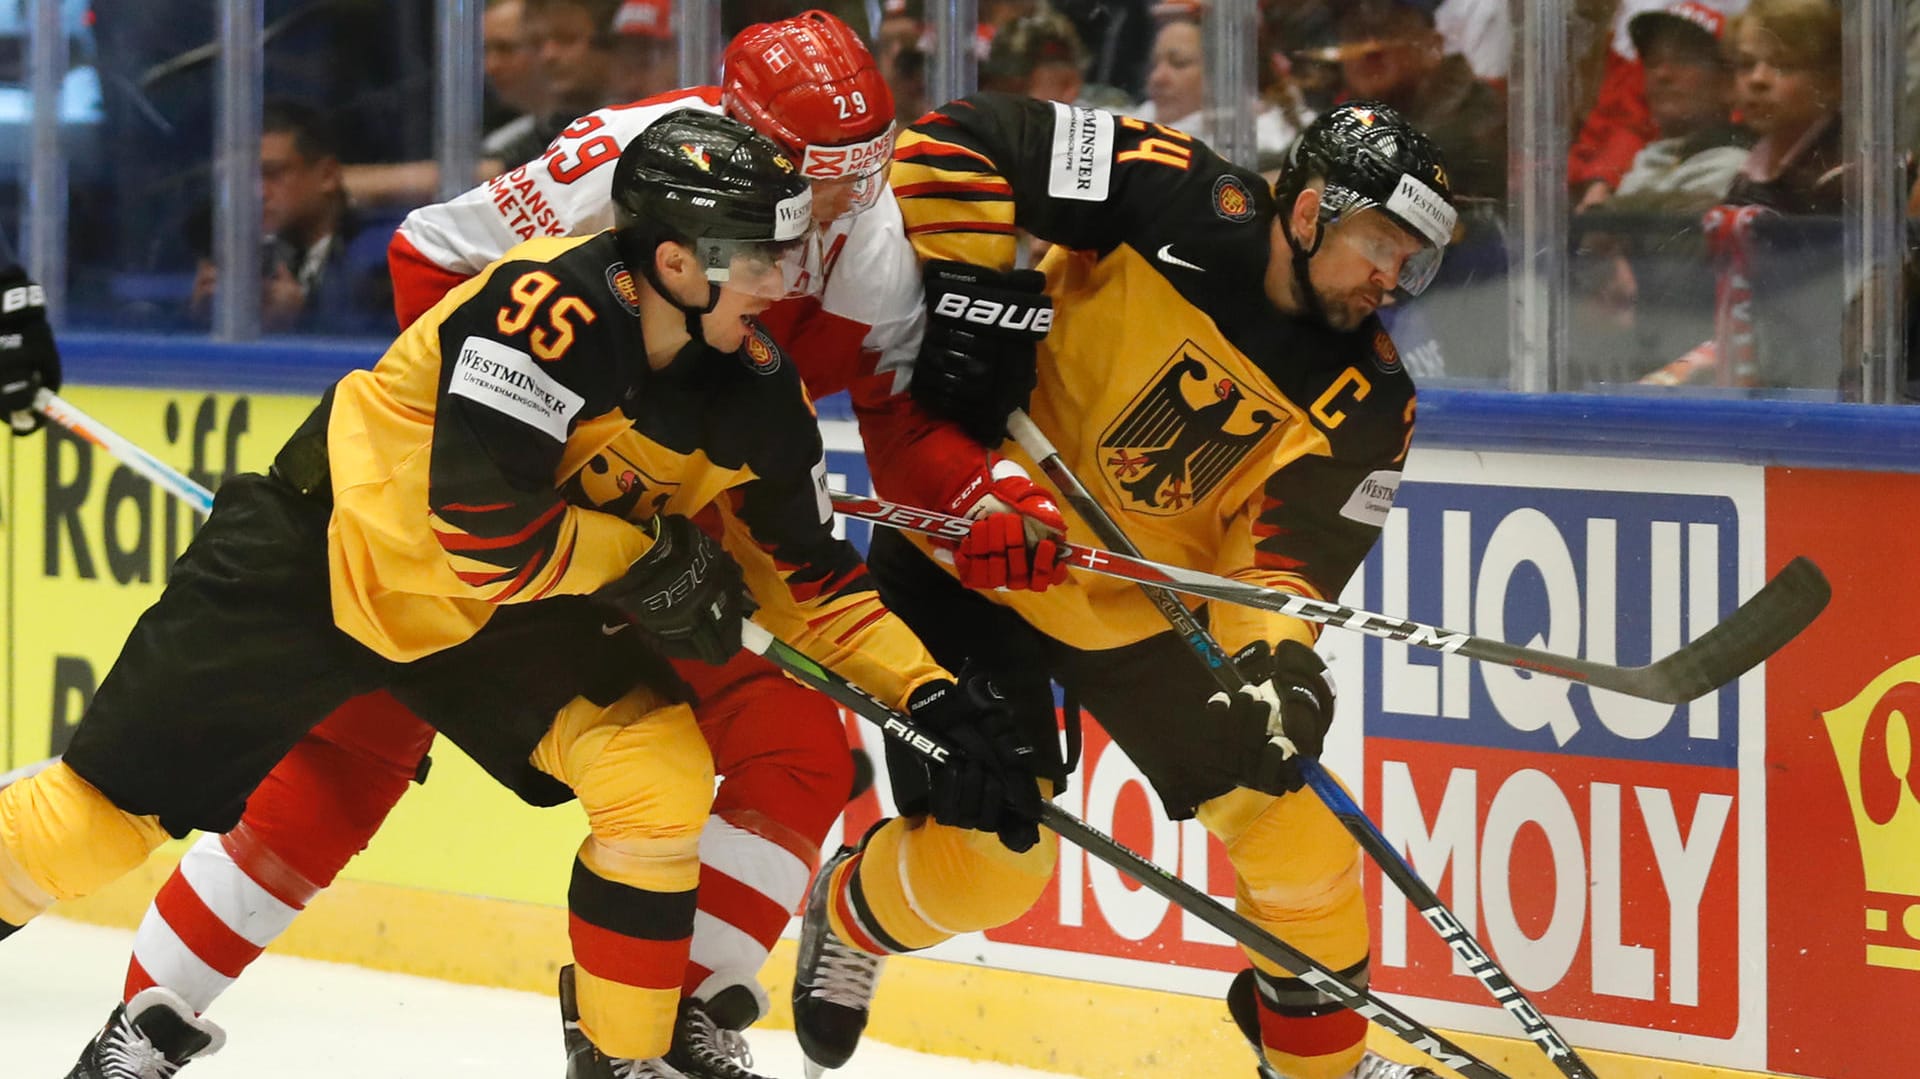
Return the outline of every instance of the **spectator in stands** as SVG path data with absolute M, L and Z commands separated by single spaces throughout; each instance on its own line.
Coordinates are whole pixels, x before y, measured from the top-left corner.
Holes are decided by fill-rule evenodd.
M 1050 0 L 1050 6 L 1072 22 L 1089 58 L 1084 77 L 1094 85 L 1115 87 L 1128 102 L 1139 99 L 1144 90 L 1144 79 L 1153 31 L 1149 9 L 1153 0 Z
M 208 197 L 218 69 L 218 4 L 158 3 L 153 0 L 93 0 L 67 8 L 86 8 L 97 55 L 101 100 L 102 191 L 76 172 L 70 310 L 75 319 L 126 326 L 161 317 L 175 319 L 187 309 L 197 255 L 188 223 Z M 310 0 L 262 0 L 259 6 L 266 37 L 259 61 L 271 93 L 313 103 L 339 124 L 342 159 L 357 162 L 407 160 L 432 153 L 432 109 L 418 106 L 432 83 L 432 4 L 314 3 Z
M 1845 156 L 1841 145 L 1841 26 L 1839 8 L 1829 0 L 1756 0 L 1734 23 L 1735 101 L 1744 121 L 1759 137 L 1727 193 L 1727 203 L 1764 206 L 1788 214 L 1836 214 L 1842 209 L 1840 177 Z
M 927 53 L 921 42 L 925 31 L 921 18 L 921 3 L 906 0 L 887 0 L 875 38 L 874 57 L 894 99 L 896 116 L 909 119 L 916 118 L 929 110 L 927 79 Z
M 1507 189 L 1507 130 L 1505 94 L 1476 77 L 1466 58 L 1446 51 L 1445 41 L 1435 28 L 1433 0 L 1352 0 L 1336 12 L 1336 28 L 1340 42 L 1344 98 L 1379 100 L 1399 110 L 1411 124 L 1427 133 L 1444 153 L 1456 197 L 1503 200 Z
M 1582 213 L 1611 197 L 1638 151 L 1657 134 L 1645 102 L 1643 72 L 1627 29 L 1634 15 L 1662 7 L 1668 0 L 1576 0 L 1571 71 L 1574 111 L 1583 118 L 1569 150 L 1568 173 L 1573 213 Z
M 1628 27 L 1645 76 L 1645 100 L 1656 126 L 1656 138 L 1641 149 L 1613 194 L 1594 208 L 1601 214 L 1638 215 L 1607 222 L 1608 231 L 1581 228 L 1579 254 L 1574 266 L 1576 337 L 1574 352 L 1591 376 L 1607 382 L 1640 375 L 1646 356 L 1672 355 L 1698 328 L 1698 318 L 1712 301 L 1703 292 L 1709 255 L 1698 224 L 1702 212 L 1720 203 L 1746 158 L 1753 135 L 1730 120 L 1733 72 L 1721 42 L 1727 21 L 1719 11 L 1694 0 L 1673 0 L 1667 8 L 1637 14 Z
M 391 285 L 384 252 L 396 221 L 369 221 L 354 211 L 347 200 L 333 133 L 319 113 L 308 105 L 277 99 L 264 106 L 261 152 L 261 201 L 266 250 L 263 271 L 261 320 L 265 330 L 345 335 L 365 333 L 390 334 L 392 319 Z M 218 273 L 211 258 L 202 258 L 194 282 L 191 305 L 197 317 L 206 316 L 218 285 Z
M 1210 141 L 1216 140 L 1206 109 L 1205 57 L 1198 4 L 1159 4 L 1156 10 L 1162 13 L 1152 50 L 1147 80 L 1147 99 L 1132 111 L 1138 118 L 1155 121 Z M 1256 150 L 1263 157 L 1279 157 L 1311 118 L 1297 97 L 1289 94 L 1285 108 L 1256 98 L 1255 134 Z
M 613 34 L 611 28 L 621 0 L 522 0 L 528 38 L 534 49 L 538 67 L 547 84 L 548 110 L 520 141 L 500 147 L 499 159 L 508 162 L 526 161 L 539 155 L 558 133 L 579 116 L 616 100 L 609 81 L 613 62 Z
M 1614 195 L 1602 205 L 1612 211 L 1675 211 L 1694 215 L 1721 201 L 1746 159 L 1754 136 L 1731 120 L 1733 73 L 1721 42 L 1727 19 L 1717 10 L 1695 0 L 1679 0 L 1663 10 L 1639 13 L 1630 23 L 1630 32 L 1645 73 L 1645 96 L 1658 136 L 1637 154 Z
M 1751 222 L 1751 230 L 1728 230 L 1725 257 L 1751 292 L 1751 301 L 1718 309 L 1716 337 L 1642 380 L 1660 384 L 1711 381 L 1740 386 L 1845 387 L 1859 379 L 1854 350 L 1844 346 L 1845 309 L 1857 300 L 1838 294 L 1843 280 L 1838 216 L 1843 209 L 1844 149 L 1841 142 L 1842 35 L 1839 7 L 1828 0 L 1757 0 L 1732 23 L 1736 108 L 1759 137 L 1723 199 L 1725 205 L 1707 212 L 1726 222 Z M 1765 211 L 1811 218 L 1800 222 L 1772 221 Z
M 611 98 L 618 101 L 636 101 L 679 88 L 678 51 L 672 21 L 672 0 L 624 0 L 615 13 L 612 24 L 613 44 L 610 78 Z
M 1131 103 L 1116 88 L 1087 85 L 1085 80 L 1086 54 L 1073 23 L 1055 11 L 1040 10 L 1000 26 L 994 34 L 987 59 L 979 66 L 980 89 L 1022 94 L 1044 100 L 1123 110 Z
M 1654 255 L 1661 270 L 1686 265 L 1695 274 L 1705 255 L 1695 224 L 1702 212 L 1721 201 L 1746 159 L 1753 135 L 1731 121 L 1733 70 L 1722 45 L 1726 17 L 1696 0 L 1675 0 L 1664 9 L 1639 13 L 1628 26 L 1645 76 L 1645 98 L 1657 137 L 1640 150 L 1615 191 L 1596 208 L 1614 214 L 1671 215 L 1671 219 L 1653 217 L 1636 227 L 1632 243 L 1622 233 L 1583 231 L 1575 279 L 1582 301 L 1592 301 L 1607 322 L 1626 330 L 1634 326 L 1641 287 L 1629 253 Z M 1677 296 L 1685 291 L 1682 281 L 1662 292 Z
M 482 17 L 483 62 L 487 93 L 487 108 L 483 116 L 485 131 L 483 154 L 498 158 L 497 149 L 525 136 L 537 122 L 536 117 L 546 110 L 546 81 L 535 60 L 535 53 L 527 37 L 524 19 L 524 0 L 489 0 Z
M 1314 115 L 1339 101 L 1342 91 L 1341 52 L 1334 26 L 1333 10 L 1321 0 L 1272 0 L 1263 6 L 1263 32 L 1269 64 L 1300 97 L 1307 112 Z
M 498 174 L 505 166 L 532 156 L 534 144 L 542 137 L 548 100 L 546 75 L 537 61 L 535 45 L 530 39 L 525 17 L 526 0 L 489 0 L 482 16 L 483 68 L 486 78 L 482 137 L 474 182 L 482 182 Z M 346 190 L 357 206 L 405 210 L 433 201 L 438 195 L 439 166 L 435 160 L 424 159 L 401 162 L 347 165 L 344 174 Z

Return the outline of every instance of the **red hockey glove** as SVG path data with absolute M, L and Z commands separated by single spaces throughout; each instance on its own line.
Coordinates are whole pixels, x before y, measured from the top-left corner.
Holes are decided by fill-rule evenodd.
M 1031 590 L 1041 592 L 1065 579 L 1067 567 L 1059 558 L 1059 539 L 1066 532 L 1066 523 L 1050 493 L 1032 482 L 1015 462 L 998 458 L 989 469 L 974 478 L 949 502 L 948 511 L 974 520 L 970 534 L 954 549 L 954 563 L 962 584 L 971 589 Z

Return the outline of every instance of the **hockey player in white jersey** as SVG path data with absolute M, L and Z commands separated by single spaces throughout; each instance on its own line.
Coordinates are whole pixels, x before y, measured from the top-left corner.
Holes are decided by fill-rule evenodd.
M 975 581 L 1012 588 L 1044 588 L 1064 575 L 1047 537 L 1065 528 L 1054 506 L 1018 472 L 956 427 L 926 418 L 903 391 L 926 326 L 920 272 L 886 181 L 895 131 L 891 99 L 872 59 L 849 28 L 828 14 L 812 12 L 742 32 L 728 47 L 723 86 L 692 89 L 590 113 L 569 126 L 545 154 L 449 202 L 414 211 L 389 247 L 399 322 L 407 326 L 457 284 L 526 239 L 593 233 L 613 225 L 612 168 L 625 145 L 658 118 L 683 107 L 729 113 L 786 146 L 812 181 L 819 242 L 808 271 L 824 277 L 815 295 L 781 302 L 759 317 L 817 397 L 848 389 L 861 423 L 876 485 L 891 498 L 973 514 L 981 523 L 954 557 Z M 349 702 L 301 742 L 250 801 L 240 828 L 199 840 L 149 911 L 135 944 L 122 1006 L 76 1067 L 75 1076 L 126 1079 L 111 1061 L 132 1058 L 119 1043 L 212 1027 L 197 1017 L 367 841 L 421 767 L 432 732 L 389 696 L 375 693 Z M 672 1062 L 690 1077 L 750 1079 L 736 1032 L 765 1012 L 765 994 L 754 977 L 803 894 L 828 829 L 847 799 L 853 769 L 837 708 L 745 653 L 721 667 L 675 664 L 701 702 L 696 711 L 723 777 L 702 844 L 699 910 Z M 148 1046 L 175 1066 L 208 1051 L 211 1038 L 195 1037 L 179 1047 Z M 589 1045 L 569 1073 L 587 1079 L 600 1074 Z M 1038 290 L 1038 282 L 1015 277 L 970 287 Z M 887 448 L 915 444 L 915 470 L 888 467 L 906 457 Z M 1032 352 L 1032 338 L 1014 335 L 989 344 Z

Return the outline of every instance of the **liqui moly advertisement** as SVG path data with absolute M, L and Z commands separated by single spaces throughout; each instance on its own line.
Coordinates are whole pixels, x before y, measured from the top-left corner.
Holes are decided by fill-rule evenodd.
M 1648 702 L 1535 674 L 1370 640 L 1364 644 L 1364 800 L 1371 816 L 1519 985 L 1579 1043 L 1651 1055 L 1759 1067 L 1764 1056 L 1765 805 L 1759 753 L 1764 749 L 1762 673 L 1679 706 Z M 1431 453 L 1416 456 L 1381 543 L 1363 571 L 1365 595 L 1382 612 L 1611 664 L 1642 665 L 1702 635 L 1763 581 L 1764 473 L 1742 466 Z M 1434 1001 L 1419 1012 L 1437 1024 L 1509 1034 L 1509 1018 L 1486 1005 L 1486 992 L 1375 871 L 1376 987 Z

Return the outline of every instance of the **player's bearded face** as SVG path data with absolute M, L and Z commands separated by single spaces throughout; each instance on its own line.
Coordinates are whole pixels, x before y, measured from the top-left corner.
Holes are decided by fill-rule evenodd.
M 1352 330 L 1388 301 L 1407 259 L 1420 250 L 1418 241 L 1377 213 L 1364 213 L 1329 226 L 1327 238 L 1309 264 L 1309 279 L 1328 322 L 1335 330 Z

